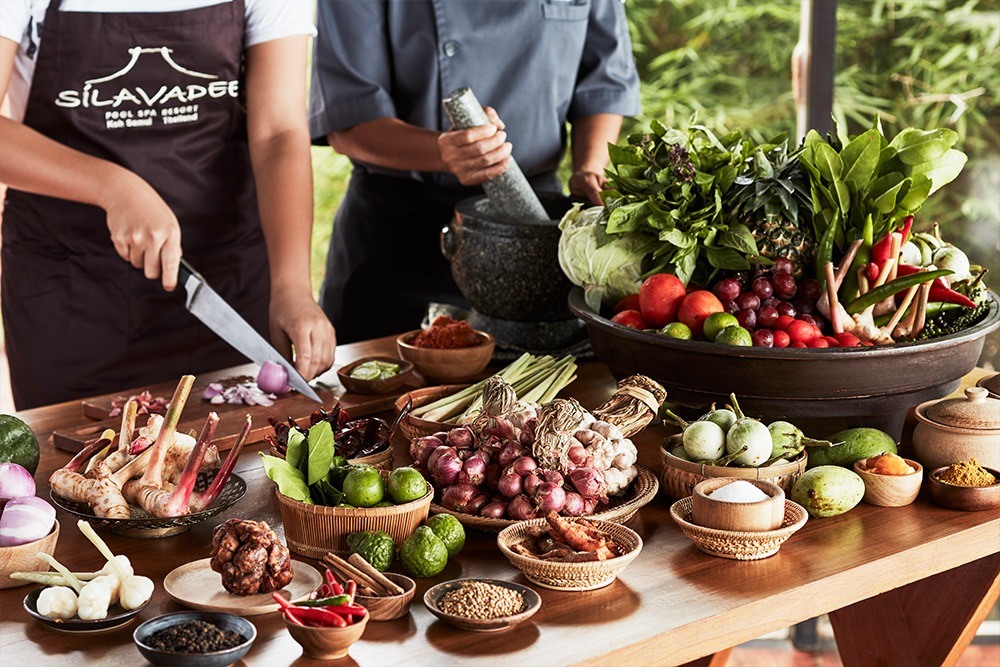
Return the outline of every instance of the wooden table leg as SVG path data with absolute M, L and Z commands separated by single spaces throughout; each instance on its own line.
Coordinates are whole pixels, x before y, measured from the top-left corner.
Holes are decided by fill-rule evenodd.
M 724 667 L 733 650 L 732 647 L 721 651 L 683 664 L 679 667 Z
M 1000 595 L 1000 553 L 990 556 L 843 608 L 829 614 L 842 660 L 845 666 L 954 665 L 974 636 L 979 627 Z

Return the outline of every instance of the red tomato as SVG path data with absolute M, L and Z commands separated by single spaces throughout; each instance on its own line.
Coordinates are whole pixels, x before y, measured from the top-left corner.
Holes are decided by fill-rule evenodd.
M 780 315 L 775 324 L 774 327 L 776 330 L 787 331 L 790 324 L 795 321 L 795 318 L 789 315 Z
M 841 347 L 856 347 L 861 345 L 861 342 L 859 338 L 850 332 L 843 332 L 835 336 Z
M 830 346 L 829 342 L 825 338 L 821 337 L 816 337 L 808 342 L 808 347 L 813 348 L 829 348 Z
M 679 278 L 671 274 L 655 274 L 646 279 L 641 286 L 639 294 L 639 310 L 648 324 L 652 327 L 659 328 L 676 320 L 678 308 L 686 295 L 686 288 Z
M 641 311 L 629 309 L 616 314 L 612 319 L 613 322 L 631 328 L 642 330 L 650 328 L 649 325 L 640 312 Z
M 705 290 L 698 290 L 687 295 L 681 302 L 677 314 L 677 319 L 689 327 L 696 338 L 702 338 L 704 322 L 710 314 L 724 311 L 723 303 L 712 293 Z
M 794 348 L 804 348 L 809 347 L 803 342 L 799 341 L 795 341 L 791 343 L 789 347 Z
M 774 348 L 787 348 L 790 344 L 790 337 L 788 333 L 782 330 L 774 330 Z
M 640 302 L 638 294 L 631 294 L 620 299 L 614 307 L 613 313 L 617 314 L 625 310 L 640 310 Z
M 795 320 L 787 327 L 787 332 L 793 342 L 801 342 L 806 343 L 816 338 L 821 336 L 819 329 L 813 325 L 801 320 Z
M 830 347 L 839 347 L 840 345 L 839 341 L 835 337 L 831 336 L 822 336 L 828 343 Z

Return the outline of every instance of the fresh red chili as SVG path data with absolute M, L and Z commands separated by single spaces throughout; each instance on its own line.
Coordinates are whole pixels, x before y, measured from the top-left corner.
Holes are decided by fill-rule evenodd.
M 356 583 L 352 580 L 349 580 L 347 584 L 347 594 L 349 597 L 349 604 L 353 604 L 355 599 L 357 587 Z
M 880 240 L 872 246 L 870 253 L 871 260 L 880 270 L 890 258 L 892 243 L 892 237 L 894 232 L 889 232 Z M 913 216 L 907 216 L 904 221 L 903 226 L 899 232 L 902 236 L 901 244 L 907 242 L 911 231 L 914 218 Z M 874 278 L 869 274 L 869 280 L 873 280 L 877 278 L 877 273 Z
M 951 289 L 946 277 L 941 277 L 936 279 L 931 283 L 931 287 L 928 298 L 929 302 L 940 302 L 956 304 L 969 308 L 973 308 L 977 305 L 966 296 L 956 291 Z M 899 265 L 897 272 L 899 276 L 909 275 L 924 270 L 920 267 L 916 267 L 911 265 Z
M 284 617 L 289 623 L 302 627 L 306 627 L 305 624 L 293 615 L 286 611 L 282 613 Z

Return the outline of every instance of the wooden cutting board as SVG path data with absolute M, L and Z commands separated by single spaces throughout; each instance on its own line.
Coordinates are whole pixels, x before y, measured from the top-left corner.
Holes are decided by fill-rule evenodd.
M 343 387 L 317 388 L 317 392 L 323 401 L 321 405 L 296 392 L 278 398 L 271 407 L 221 404 L 212 404 L 201 398 L 202 391 L 210 382 L 218 380 L 218 374 L 199 376 L 193 387 L 177 428 L 180 432 L 201 431 L 209 411 L 216 411 L 221 418 L 213 442 L 220 452 L 231 448 L 243 424 L 243 415 L 249 413 L 254 422 L 247 444 L 260 443 L 274 431 L 268 422 L 269 415 L 284 421 L 290 417 L 303 426 L 309 426 L 309 416 L 321 406 L 328 409 L 338 402 L 354 418 L 391 409 L 398 396 L 419 386 L 419 379 L 415 379 L 395 392 L 377 397 L 347 392 Z M 119 430 L 121 418 L 107 419 L 113 399 L 122 396 L 128 397 L 142 390 L 138 389 L 94 397 L 83 402 L 84 415 L 96 415 L 100 421 L 89 419 L 79 426 L 56 430 L 52 437 L 54 446 L 65 451 L 75 453 L 81 450 L 87 441 L 94 439 L 105 429 Z M 177 382 L 172 381 L 146 387 L 153 396 L 171 397 Z M 136 424 L 144 426 L 146 417 L 140 414 Z M 228 373 L 227 378 L 238 377 L 239 373 Z

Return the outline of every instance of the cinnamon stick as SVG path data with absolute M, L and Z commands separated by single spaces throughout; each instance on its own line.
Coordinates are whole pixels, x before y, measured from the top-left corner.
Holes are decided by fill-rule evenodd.
M 363 558 L 360 554 L 354 553 L 349 556 L 348 562 L 356 567 L 365 574 L 385 588 L 390 594 L 401 595 L 405 592 L 402 588 L 386 577 Z
M 379 596 L 385 596 L 389 595 L 389 591 L 375 581 L 342 558 L 334 553 L 330 552 L 326 556 L 322 561 L 339 569 L 358 584 L 362 584 L 371 589 Z

